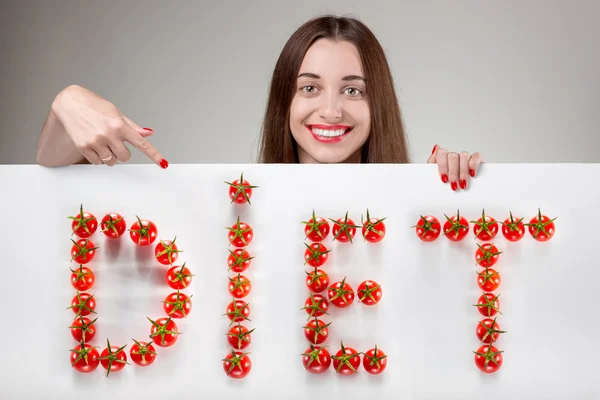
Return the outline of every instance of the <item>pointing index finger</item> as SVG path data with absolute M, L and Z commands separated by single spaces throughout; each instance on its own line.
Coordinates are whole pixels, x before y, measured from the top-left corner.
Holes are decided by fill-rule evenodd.
M 139 133 L 132 129 L 129 129 L 125 139 L 141 152 L 146 155 L 149 159 L 162 168 L 165 169 L 168 167 L 168 162 L 161 154 L 150 142 L 147 138 L 143 136 Z

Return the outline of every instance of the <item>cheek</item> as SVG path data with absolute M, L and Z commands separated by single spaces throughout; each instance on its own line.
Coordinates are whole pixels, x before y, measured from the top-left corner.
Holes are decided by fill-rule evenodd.
M 292 102 L 290 109 L 290 123 L 292 126 L 300 124 L 307 118 L 310 116 L 314 107 L 311 104 L 310 100 L 298 97 L 296 97 Z
M 352 117 L 357 124 L 360 125 L 363 131 L 370 128 L 370 112 L 369 107 L 367 103 L 363 101 L 358 102 L 352 102 L 346 105 L 346 110 Z

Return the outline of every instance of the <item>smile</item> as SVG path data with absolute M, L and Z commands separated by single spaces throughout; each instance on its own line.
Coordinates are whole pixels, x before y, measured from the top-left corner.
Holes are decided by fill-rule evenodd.
M 348 135 L 353 128 L 349 126 L 343 125 L 308 125 L 307 127 L 310 132 L 314 138 L 320 142 L 325 143 L 336 143 L 340 141 Z

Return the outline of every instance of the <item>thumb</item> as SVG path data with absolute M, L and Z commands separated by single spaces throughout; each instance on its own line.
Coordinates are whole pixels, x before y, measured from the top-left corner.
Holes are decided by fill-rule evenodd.
M 433 149 L 432 152 L 431 156 L 427 159 L 427 163 L 436 163 L 436 159 L 437 153 L 440 147 L 436 144 Z
M 154 131 L 152 129 L 148 128 L 144 128 L 140 126 L 127 117 L 123 115 L 122 116 L 127 123 L 136 131 L 142 135 L 142 136 L 147 137 L 152 135 Z

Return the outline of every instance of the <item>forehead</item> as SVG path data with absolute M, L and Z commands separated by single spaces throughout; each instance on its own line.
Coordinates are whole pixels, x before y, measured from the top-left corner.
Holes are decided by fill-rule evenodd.
M 364 76 L 362 65 L 357 47 L 354 44 L 347 41 L 335 41 L 328 39 L 319 39 L 309 48 L 304 58 L 300 68 L 300 73 L 310 72 L 319 75 L 324 79 L 340 79 L 345 76 L 350 75 L 359 75 Z

